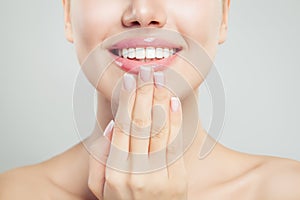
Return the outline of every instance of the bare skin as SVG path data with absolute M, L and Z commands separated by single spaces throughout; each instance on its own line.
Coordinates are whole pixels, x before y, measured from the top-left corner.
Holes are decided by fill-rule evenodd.
M 298 188 L 300 184 L 300 163 L 289 159 L 264 156 L 251 155 L 235 151 L 228 148 L 217 142 L 211 153 L 204 159 L 199 160 L 197 156 L 201 145 L 207 134 L 199 121 L 199 127 L 197 136 L 190 147 L 185 153 L 183 157 L 184 167 L 187 174 L 186 179 L 188 183 L 186 199 L 191 200 L 197 199 L 210 200 L 217 200 L 222 199 L 227 200 L 237 199 L 242 200 L 254 199 L 269 200 L 284 199 L 289 200 L 300 199 L 300 192 Z M 96 168 L 100 166 L 94 163 L 84 145 L 80 143 L 63 153 L 42 163 L 12 170 L 0 175 L 0 199 L 39 199 L 88 200 L 97 199 L 98 193 L 101 185 L 97 185 L 101 180 L 96 177 L 102 176 Z M 200 42 L 207 39 L 207 48 L 210 55 L 213 58 L 215 54 L 215 45 L 223 43 L 226 37 L 228 8 L 230 0 L 224 1 L 223 23 L 218 28 L 218 36 L 216 41 L 212 38 L 208 39 L 205 32 L 199 35 L 192 35 Z M 104 88 L 98 94 L 98 108 L 97 117 L 103 130 L 106 127 L 110 120 L 113 119 L 110 109 L 110 99 L 107 97 L 111 88 L 110 83 L 106 83 Z M 80 34 L 78 30 L 71 28 L 67 1 L 63 0 L 63 4 L 65 9 L 66 35 L 67 39 L 72 42 L 79 38 Z M 170 27 L 175 24 L 180 24 L 180 19 L 170 17 L 169 25 L 160 14 L 156 19 L 160 23 L 154 23 L 162 27 L 166 24 Z M 79 62 L 86 56 L 85 48 L 80 48 L 86 44 L 82 41 L 77 43 Z M 147 12 L 141 12 L 137 22 L 142 26 L 147 26 L 148 17 Z M 188 95 L 181 103 L 183 111 L 189 109 L 189 102 L 192 97 Z M 139 9 L 145 9 L 146 4 L 134 4 L 137 1 L 133 1 L 132 5 L 139 11 Z M 127 28 L 131 28 L 131 21 L 126 18 L 126 12 L 125 12 L 123 21 Z M 210 6 L 209 1 L 199 1 L 204 9 L 209 10 Z M 187 121 L 192 120 L 188 111 L 183 116 Z M 185 31 L 193 31 L 188 27 L 182 25 L 180 30 Z M 100 134 L 96 127 L 93 133 L 95 135 Z M 125 189 L 120 191 L 128 192 Z M 182 172 L 178 170 L 178 175 Z M 172 24 L 175 20 L 177 23 Z M 208 31 L 207 34 L 213 33 Z M 202 17 L 206 19 L 204 14 Z M 103 30 L 103 35 L 106 35 Z
M 206 133 L 201 132 L 189 151 L 185 155 L 185 162 L 188 175 L 188 199 L 205 199 L 209 200 L 218 199 L 254 199 L 271 200 L 282 199 L 295 200 L 300 198 L 298 187 L 300 183 L 300 166 L 299 162 L 289 159 L 265 156 L 259 156 L 246 154 L 231 150 L 218 143 L 213 150 L 205 159 L 201 160 L 197 159 L 194 149 L 198 149 L 200 143 Z M 97 199 L 88 187 L 89 161 L 89 155 L 84 146 L 80 143 L 69 150 L 45 162 L 36 165 L 24 167 L 12 170 L 5 173 L 0 176 L 0 199 L 59 199 L 71 199 L 86 200 Z

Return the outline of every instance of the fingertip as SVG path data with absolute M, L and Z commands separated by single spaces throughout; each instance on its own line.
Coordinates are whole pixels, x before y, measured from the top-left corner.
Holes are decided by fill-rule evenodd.
M 180 107 L 181 107 L 181 103 L 178 97 L 171 97 L 171 108 L 172 112 L 176 112 L 179 111 Z
M 155 86 L 158 88 L 163 88 L 163 87 L 165 83 L 165 77 L 163 72 L 159 71 L 155 72 L 154 73 L 154 78 Z
M 112 130 L 114 126 L 115 123 L 114 120 L 111 120 L 106 127 L 103 133 L 103 137 L 104 136 L 108 138 L 110 138 L 111 134 L 112 134 Z
M 129 92 L 133 91 L 136 87 L 136 81 L 133 75 L 129 73 L 125 73 L 123 77 L 123 86 L 124 90 L 128 91 Z
M 140 66 L 139 77 L 143 82 L 147 82 L 151 81 L 151 79 L 153 76 L 153 68 L 149 66 Z

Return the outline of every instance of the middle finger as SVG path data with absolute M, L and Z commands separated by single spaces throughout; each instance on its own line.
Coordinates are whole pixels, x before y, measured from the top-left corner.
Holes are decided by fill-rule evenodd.
M 144 154 L 142 153 L 148 154 L 148 150 L 150 133 L 152 117 L 151 114 L 152 109 L 153 87 L 153 71 L 152 67 L 142 66 L 141 65 L 140 70 L 138 77 L 138 84 L 134 106 L 132 114 L 132 119 L 130 135 L 130 152 L 135 153 Z

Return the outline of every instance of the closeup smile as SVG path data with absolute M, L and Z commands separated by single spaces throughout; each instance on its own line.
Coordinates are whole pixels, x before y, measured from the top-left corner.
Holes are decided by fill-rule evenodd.
M 176 58 L 176 54 L 182 50 L 182 47 L 168 42 L 167 41 L 154 38 L 135 38 L 131 39 L 127 39 L 120 42 L 116 44 L 109 48 L 109 51 L 112 55 L 115 60 L 115 63 L 125 71 L 132 73 L 137 74 L 140 66 L 144 65 L 153 67 L 154 71 L 160 71 L 166 69 L 172 62 Z
M 139 47 L 137 48 L 131 48 L 115 49 L 111 50 L 112 53 L 117 56 L 127 59 L 137 60 L 139 61 L 148 62 L 153 60 L 157 60 L 167 58 L 172 56 L 180 50 L 181 49 L 173 48 L 168 49 L 170 48 L 157 47 L 159 48 L 151 47 Z

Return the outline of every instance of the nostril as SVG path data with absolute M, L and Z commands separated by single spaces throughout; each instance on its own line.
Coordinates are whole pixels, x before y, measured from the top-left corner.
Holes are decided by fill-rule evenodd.
M 139 1 L 133 1 L 137 3 L 132 4 L 125 10 L 121 20 L 122 21 L 122 25 L 127 28 L 146 27 L 162 27 L 166 24 L 167 18 L 166 13 L 162 10 L 158 10 L 145 4 L 146 2 L 142 3 Z M 147 1 L 147 3 L 151 3 L 149 2 Z
M 160 23 L 157 21 L 151 21 L 150 23 L 143 25 L 145 24 L 142 24 L 138 21 L 131 21 L 129 26 L 133 27 L 148 26 L 152 26 L 150 25 L 155 26 L 159 26 Z
M 151 26 L 151 24 L 156 26 L 160 24 L 159 22 L 155 21 L 151 21 L 150 24 Z
M 138 21 L 134 21 L 130 23 L 132 24 L 130 25 L 135 26 L 140 26 L 140 23 Z

